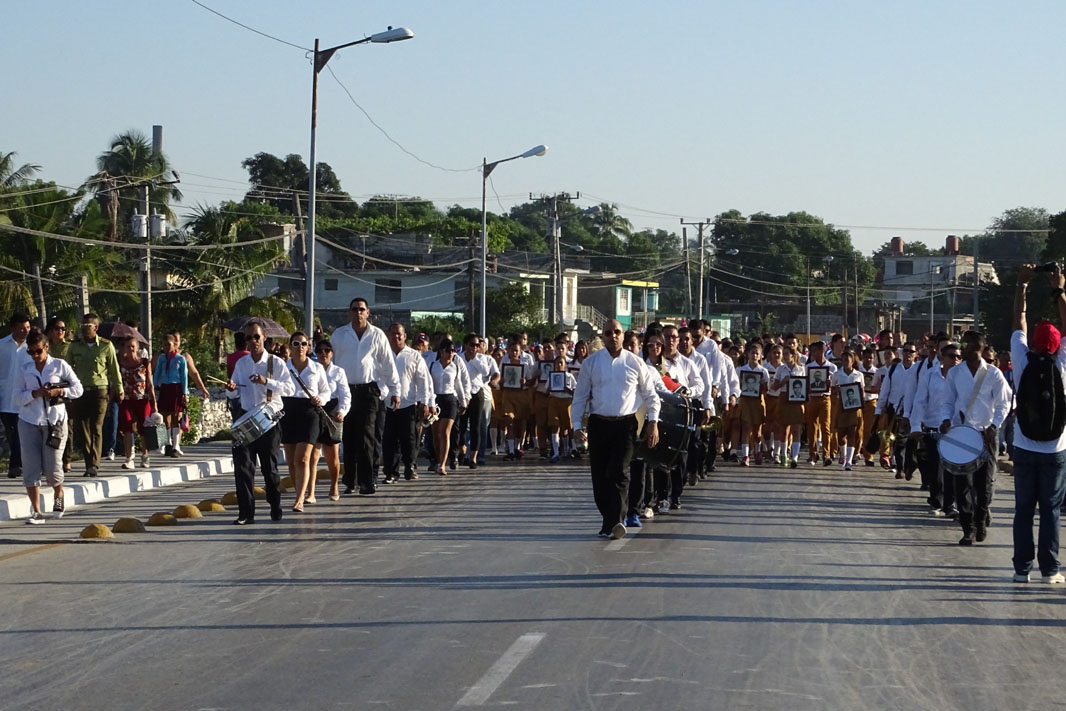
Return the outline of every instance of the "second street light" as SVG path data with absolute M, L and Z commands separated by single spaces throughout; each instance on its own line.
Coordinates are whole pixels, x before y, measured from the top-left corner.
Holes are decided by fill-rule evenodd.
M 488 163 L 484 157 L 482 170 L 483 180 L 481 245 L 481 269 L 482 273 L 480 301 L 480 326 L 479 331 L 481 336 L 487 336 L 486 321 L 487 265 L 487 219 L 486 196 L 487 185 L 490 174 L 499 164 L 517 159 L 544 155 L 549 148 L 545 145 L 538 145 L 518 155 Z
M 389 27 L 386 31 L 377 33 L 363 39 L 321 50 L 319 48 L 319 38 L 315 40 L 313 59 L 313 74 L 311 116 L 311 129 L 309 167 L 309 191 L 308 223 L 305 235 L 306 272 L 305 295 L 305 320 L 307 337 L 312 337 L 314 333 L 315 248 L 314 240 L 316 212 L 316 143 L 318 75 L 337 51 L 344 48 L 365 43 L 389 43 L 409 39 L 414 36 L 410 29 Z

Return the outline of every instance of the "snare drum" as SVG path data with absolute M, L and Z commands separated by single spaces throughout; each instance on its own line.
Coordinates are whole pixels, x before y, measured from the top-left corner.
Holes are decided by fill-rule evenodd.
M 663 471 L 668 471 L 675 465 L 683 452 L 687 451 L 690 436 L 696 420 L 696 410 L 689 398 L 675 393 L 659 393 L 661 404 L 658 425 L 659 442 L 655 448 L 649 450 L 642 440 L 633 456 L 644 461 L 649 467 Z
M 937 447 L 945 471 L 956 476 L 964 476 L 972 474 L 981 468 L 989 459 L 990 455 L 985 444 L 983 435 L 979 430 L 967 425 L 955 425 L 945 434 L 940 435 Z
M 269 405 L 265 403 L 252 410 L 247 412 L 234 422 L 231 429 L 234 446 L 247 446 L 275 427 L 283 415 L 283 411 L 276 411 Z

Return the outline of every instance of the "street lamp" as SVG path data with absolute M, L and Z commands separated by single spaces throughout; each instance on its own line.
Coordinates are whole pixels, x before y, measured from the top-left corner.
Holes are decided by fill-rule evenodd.
M 316 211 L 316 144 L 318 75 L 337 51 L 344 48 L 365 43 L 389 43 L 409 39 L 415 36 L 409 28 L 394 28 L 390 26 L 386 31 L 377 33 L 363 39 L 321 50 L 319 48 L 319 38 L 315 40 L 313 59 L 313 72 L 311 114 L 311 127 L 309 169 L 309 192 L 308 226 L 305 236 L 306 268 L 305 299 L 305 317 L 307 338 L 312 338 L 314 331 L 315 246 L 314 242 Z
M 479 333 L 483 336 L 487 336 L 486 321 L 487 265 L 487 222 L 486 193 L 488 179 L 491 173 L 499 164 L 518 159 L 544 155 L 549 148 L 545 145 L 538 145 L 520 154 L 490 163 L 484 157 L 482 171 L 483 179 L 481 247 L 481 269 L 482 273 L 480 303 L 480 322 Z

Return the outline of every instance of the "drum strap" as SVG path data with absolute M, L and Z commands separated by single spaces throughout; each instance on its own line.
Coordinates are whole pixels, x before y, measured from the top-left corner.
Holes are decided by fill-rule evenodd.
M 962 414 L 962 422 L 965 424 L 970 418 L 971 411 L 979 396 L 980 390 L 986 377 L 990 369 L 987 364 L 978 375 L 974 383 L 973 390 L 969 401 L 965 410 Z
M 272 378 L 274 362 L 274 357 L 271 353 L 268 357 L 267 374 L 267 378 L 270 379 Z M 266 402 L 271 402 L 272 398 L 272 391 L 268 388 L 266 392 Z

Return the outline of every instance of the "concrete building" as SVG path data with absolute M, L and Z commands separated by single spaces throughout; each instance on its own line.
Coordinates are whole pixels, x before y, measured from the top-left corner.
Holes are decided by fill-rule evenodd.
M 892 237 L 893 254 L 884 257 L 884 272 L 879 286 L 882 300 L 901 305 L 907 305 L 917 299 L 928 299 L 931 291 L 937 293 L 962 289 L 973 289 L 975 274 L 974 257 L 959 254 L 959 238 L 949 234 L 942 254 L 927 256 L 907 255 L 903 253 L 903 241 L 901 237 Z M 980 283 L 999 284 L 994 267 L 991 263 L 977 262 L 977 272 Z

